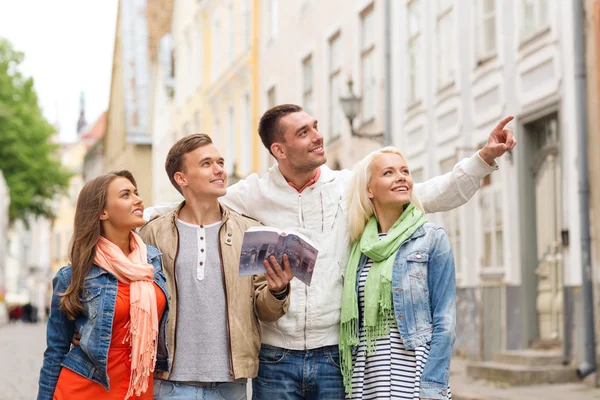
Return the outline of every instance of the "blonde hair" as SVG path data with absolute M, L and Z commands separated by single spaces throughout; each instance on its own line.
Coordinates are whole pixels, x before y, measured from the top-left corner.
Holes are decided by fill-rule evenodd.
M 400 150 L 391 146 L 389 146 L 370 153 L 355 165 L 353 177 L 350 183 L 348 205 L 349 233 L 352 242 L 358 240 L 361 236 L 369 219 L 374 215 L 374 207 L 372 202 L 368 195 L 367 188 L 372 176 L 371 168 L 375 159 L 381 155 L 386 154 L 396 154 L 405 159 Z M 411 199 L 411 203 L 424 212 L 421 202 L 417 197 L 413 188 Z

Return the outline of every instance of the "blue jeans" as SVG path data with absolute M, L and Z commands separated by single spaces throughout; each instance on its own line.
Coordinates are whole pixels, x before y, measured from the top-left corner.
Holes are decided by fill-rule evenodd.
M 170 400 L 247 400 L 246 387 L 246 383 L 231 382 L 213 383 L 208 386 L 199 386 L 187 385 L 183 383 L 158 379 L 154 379 L 153 396 L 155 400 L 169 399 Z
M 345 395 L 342 376 L 339 364 L 339 351 L 337 345 L 308 350 L 290 350 L 263 344 L 259 354 L 260 362 L 258 376 L 252 380 L 253 386 L 253 400 L 292 400 L 303 399 L 336 400 L 344 399 Z

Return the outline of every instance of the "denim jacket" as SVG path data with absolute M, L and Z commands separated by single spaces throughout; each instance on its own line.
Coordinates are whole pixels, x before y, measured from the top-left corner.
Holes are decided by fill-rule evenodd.
M 395 257 L 392 282 L 392 292 L 394 311 L 397 324 L 405 349 L 413 349 L 426 344 L 430 344 L 430 352 L 420 379 L 420 398 L 446 399 L 450 369 L 450 363 L 455 337 L 456 318 L 455 299 L 455 271 L 454 258 L 449 240 L 443 228 L 428 222 L 416 230 L 411 237 L 400 246 Z M 363 255 L 358 268 L 359 277 L 368 259 Z
M 38 400 L 52 399 L 61 369 L 65 367 L 101 385 L 110 391 L 110 384 L 107 372 L 107 358 L 112 336 L 112 327 L 119 281 L 110 273 L 94 264 L 86 276 L 80 300 L 84 310 L 73 322 L 60 309 L 60 293 L 64 293 L 70 284 L 72 270 L 70 265 L 61 268 L 53 279 L 53 290 L 50 315 L 47 326 L 47 348 L 44 354 L 44 359 L 40 374 Z M 168 316 L 168 300 L 159 324 L 158 343 L 155 370 L 170 370 L 168 351 L 166 344 L 166 324 Z M 154 281 L 168 297 L 162 265 L 161 252 L 156 248 L 147 244 L 148 263 L 154 267 Z M 71 348 L 71 342 L 76 329 L 81 335 L 80 344 Z

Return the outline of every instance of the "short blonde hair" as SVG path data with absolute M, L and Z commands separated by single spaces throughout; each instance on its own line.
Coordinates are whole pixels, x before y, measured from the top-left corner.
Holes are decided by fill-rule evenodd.
M 406 160 L 398 148 L 389 146 L 370 153 L 355 165 L 353 177 L 350 184 L 348 204 L 349 232 L 352 243 L 360 238 L 365 228 L 366 224 L 374 214 L 374 207 L 372 202 L 368 195 L 367 188 L 372 176 L 371 168 L 375 159 L 381 155 L 386 154 L 396 154 Z M 423 208 L 413 189 L 410 202 L 423 212 Z

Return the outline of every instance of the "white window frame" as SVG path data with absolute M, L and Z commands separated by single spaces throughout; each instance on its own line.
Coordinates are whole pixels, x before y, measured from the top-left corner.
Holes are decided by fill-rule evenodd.
M 461 207 L 444 212 L 441 214 L 442 224 L 450 241 L 453 252 L 455 264 L 455 271 L 457 283 L 461 281 L 464 271 L 464 267 L 462 261 L 462 242 L 463 232 L 461 224 L 462 218 L 462 208 Z M 457 161 L 457 156 L 452 156 L 442 160 L 439 162 L 440 174 L 444 174 L 452 171 Z
M 360 52 L 362 103 L 361 115 L 362 123 L 366 123 L 376 118 L 377 102 L 377 87 L 375 68 L 375 20 L 374 5 L 371 4 L 361 12 L 360 18 L 361 22 Z
M 314 75 L 313 58 L 311 53 L 302 60 L 302 106 L 307 113 L 311 115 L 314 114 L 314 97 L 313 93 L 314 79 Z
M 537 33 L 550 25 L 550 5 L 548 0 L 521 0 L 520 15 L 521 13 L 521 39 L 526 40 L 537 34 Z M 528 21 L 526 19 L 526 8 L 529 4 L 532 8 L 532 20 Z
M 506 257 L 505 258 L 506 237 L 505 232 L 506 228 L 503 213 L 502 185 L 497 181 L 499 175 L 487 175 L 478 193 L 479 197 L 479 221 L 478 221 L 480 236 L 480 255 L 481 275 L 503 275 L 505 271 Z M 497 241 L 499 232 L 502 239 L 502 245 L 499 250 Z M 490 234 L 489 253 L 486 242 L 486 235 Z M 486 213 L 490 212 L 489 221 L 486 220 Z
M 329 124 L 328 135 L 333 138 L 341 136 L 343 127 L 343 115 L 340 100 L 340 92 L 342 84 L 341 69 L 342 62 L 341 57 L 342 54 L 341 49 L 342 44 L 341 39 L 341 33 L 337 32 L 328 40 L 328 68 L 329 74 L 328 78 L 329 82 L 328 110 L 329 116 Z
M 220 19 L 217 15 L 213 21 L 212 28 L 212 77 L 213 81 L 216 81 L 220 74 L 222 65 L 221 60 L 222 51 L 221 44 L 221 32 L 222 32 Z
M 227 36 L 228 34 L 227 41 L 227 65 L 229 66 L 233 61 L 235 53 L 235 32 L 236 28 L 235 21 L 235 14 L 233 2 L 232 0 L 228 1 L 227 9 L 228 29 Z
M 268 38 L 273 39 L 277 36 L 278 30 L 278 0 L 267 0 L 268 4 L 267 8 L 268 14 L 267 24 L 268 28 Z
M 455 58 L 456 50 L 454 36 L 454 9 L 453 0 L 437 0 L 436 27 L 436 32 L 437 58 L 436 62 L 437 68 L 437 85 L 438 89 L 442 89 L 452 84 L 455 79 Z M 447 27 L 447 32 L 443 29 Z
M 277 105 L 277 100 L 276 95 L 277 97 L 277 92 L 276 85 L 273 85 L 268 89 L 266 94 L 267 102 L 267 108 L 269 109 Z
M 478 62 L 488 60 L 497 54 L 497 40 L 498 36 L 497 11 L 497 0 L 475 0 L 476 4 L 475 10 L 476 12 L 476 27 L 475 31 L 476 49 L 476 57 Z M 490 1 L 493 6 L 493 10 L 485 10 L 485 4 Z M 486 49 L 487 42 L 491 43 L 491 47 Z M 486 37 L 490 33 L 494 36 L 491 38 Z
M 407 60 L 408 82 L 407 89 L 407 103 L 408 107 L 417 102 L 420 97 L 420 80 L 421 50 L 420 46 L 421 34 L 420 23 L 422 19 L 421 14 L 422 9 L 420 0 L 413 0 L 408 3 L 406 8 L 407 12 L 407 18 L 406 22 L 407 30 Z
M 227 150 L 227 157 L 225 161 L 225 168 L 228 174 L 231 174 L 233 171 L 233 166 L 237 160 L 238 147 L 239 143 L 236 133 L 235 120 L 235 109 L 233 105 L 230 105 L 227 109 L 227 140 L 226 144 Z
M 247 50 L 252 42 L 252 11 L 251 0 L 241 0 L 241 31 L 240 29 L 241 37 L 241 42 L 240 40 L 242 50 Z
M 191 32 L 190 30 L 187 30 L 185 34 L 186 42 L 186 86 L 186 98 L 190 98 L 193 94 L 194 85 L 195 81 L 194 66 L 195 59 L 194 54 L 194 49 Z
M 245 93 L 242 99 L 242 111 L 241 126 L 243 150 L 242 153 L 243 162 L 240 166 L 239 172 L 241 176 L 245 176 L 251 173 L 253 167 L 252 163 L 253 159 L 252 155 L 254 154 L 252 136 L 252 105 L 250 93 Z

